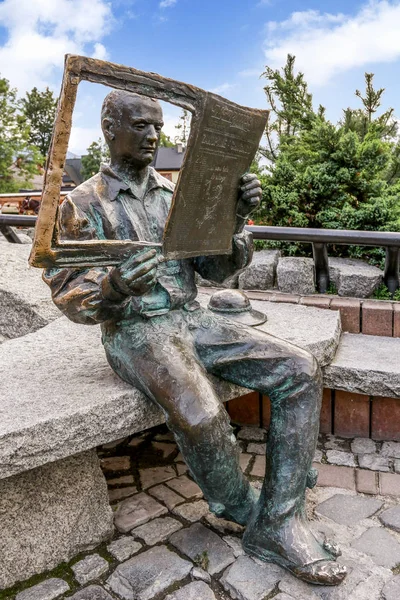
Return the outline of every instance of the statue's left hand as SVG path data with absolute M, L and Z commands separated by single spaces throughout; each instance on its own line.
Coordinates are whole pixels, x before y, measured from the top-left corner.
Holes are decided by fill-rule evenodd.
M 250 173 L 243 175 L 240 181 L 240 190 L 237 208 L 238 226 L 241 222 L 245 224 L 245 222 L 250 214 L 257 208 L 261 200 L 262 194 L 261 182 L 260 181 L 255 174 Z

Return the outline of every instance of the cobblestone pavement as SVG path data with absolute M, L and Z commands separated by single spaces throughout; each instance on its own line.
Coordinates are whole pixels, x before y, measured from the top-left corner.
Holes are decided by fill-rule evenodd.
M 400 444 L 383 442 L 379 446 L 370 440 L 343 440 L 329 436 L 321 436 L 316 456 L 316 466 L 322 470 L 322 486 L 308 492 L 308 508 L 315 530 L 339 542 L 343 555 L 339 560 L 348 566 L 349 574 L 342 586 L 331 588 L 304 584 L 276 565 L 268 564 L 244 555 L 241 546 L 242 528 L 234 523 L 218 519 L 210 513 L 199 488 L 192 480 L 170 433 L 162 426 L 135 436 L 102 446 L 98 451 L 109 488 L 110 501 L 115 513 L 116 532 L 113 540 L 61 566 L 51 573 L 39 576 L 20 586 L 0 593 L 0 598 L 15 598 L 19 600 L 51 600 L 65 598 L 80 600 L 266 600 L 273 598 L 280 600 L 400 600 L 400 510 L 395 496 L 377 494 L 380 486 L 376 473 L 397 477 L 400 460 Z M 265 430 L 242 427 L 237 434 L 242 449 L 241 465 L 255 487 L 260 487 L 265 466 Z M 365 479 L 365 494 L 356 491 Z M 376 487 L 369 489 L 370 477 L 375 480 Z

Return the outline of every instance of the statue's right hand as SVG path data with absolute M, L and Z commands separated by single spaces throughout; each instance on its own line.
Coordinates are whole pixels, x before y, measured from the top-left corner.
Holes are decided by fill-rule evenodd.
M 155 249 L 151 249 L 138 252 L 130 256 L 123 262 L 119 266 L 113 267 L 108 276 L 112 287 L 118 292 L 127 296 L 139 296 L 143 295 L 152 289 L 156 283 L 156 270 L 158 263 Z

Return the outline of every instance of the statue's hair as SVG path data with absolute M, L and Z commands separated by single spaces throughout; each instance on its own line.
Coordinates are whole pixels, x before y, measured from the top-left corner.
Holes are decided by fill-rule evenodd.
M 101 112 L 101 121 L 106 118 L 118 119 L 122 117 L 122 113 L 124 102 L 127 99 L 134 97 L 152 101 L 153 102 L 157 102 L 156 99 L 145 96 L 124 90 L 113 90 L 106 96 L 103 102 Z

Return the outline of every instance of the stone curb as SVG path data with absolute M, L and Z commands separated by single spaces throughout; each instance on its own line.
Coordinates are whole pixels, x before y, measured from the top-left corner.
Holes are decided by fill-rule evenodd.
M 395 337 L 400 337 L 400 303 L 396 302 L 368 299 L 362 299 L 329 295 L 302 295 L 285 293 L 276 291 L 244 290 L 250 299 L 284 303 L 299 304 L 321 308 L 340 311 L 343 331 L 349 333 L 362 333 L 368 335 Z M 219 288 L 198 288 L 204 293 L 211 294 Z

